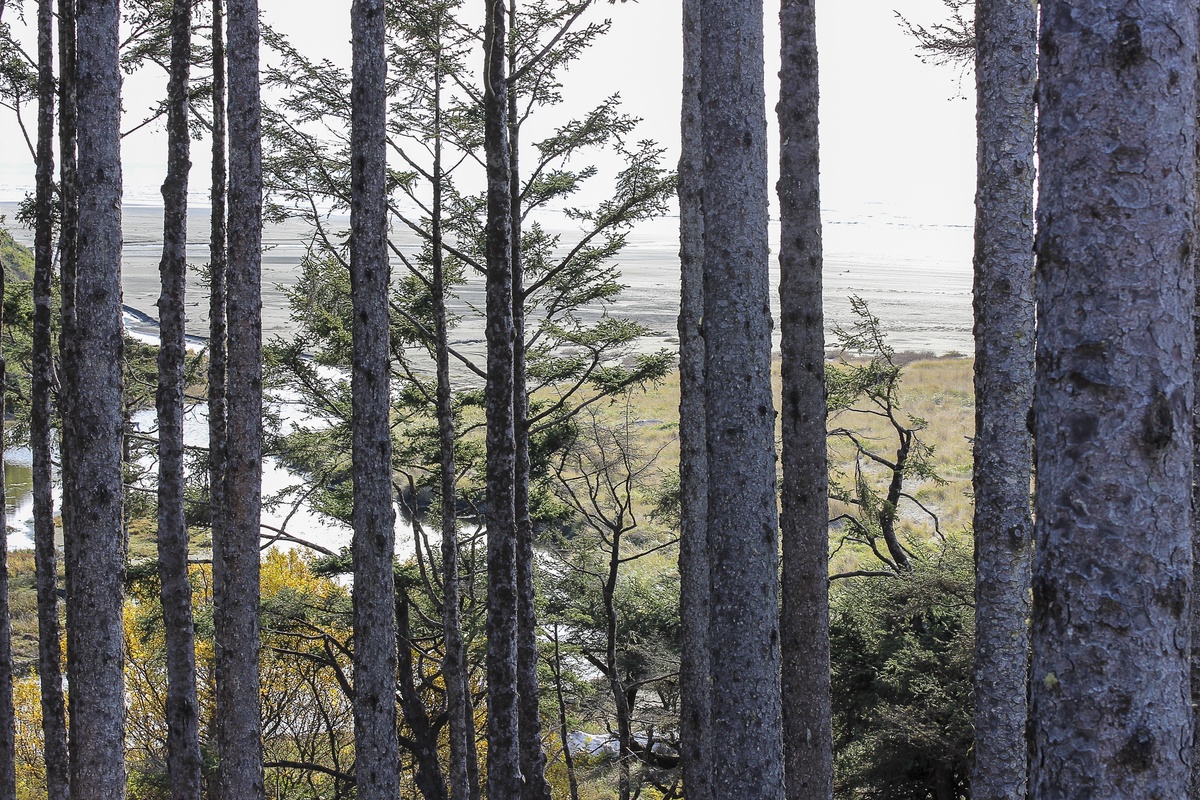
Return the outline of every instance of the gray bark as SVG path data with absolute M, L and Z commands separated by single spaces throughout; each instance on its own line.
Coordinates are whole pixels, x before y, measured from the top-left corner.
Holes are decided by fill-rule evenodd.
M 16 722 L 13 701 L 13 682 L 14 672 L 10 602 L 10 585 L 8 567 L 8 548 L 6 503 L 0 503 L 0 800 L 15 800 L 17 791 L 15 770 L 16 756 Z M 3 354 L 3 341 L 4 325 L 3 304 L 0 302 L 0 499 L 5 498 L 5 477 L 3 473 L 4 453 L 3 424 L 6 408 L 6 365 Z M 0 268 L 0 300 L 4 297 L 6 277 Z
M 432 255 L 432 287 L 436 344 L 435 356 L 437 381 L 436 400 L 439 435 L 441 514 L 441 547 L 443 566 L 443 625 L 444 645 L 443 674 L 446 685 L 447 723 L 449 742 L 449 787 L 451 800 L 478 800 L 480 792 L 474 712 L 462 626 L 458 536 L 454 413 L 449 361 L 449 327 L 446 305 L 447 292 L 442 245 L 442 182 L 444 178 L 442 156 L 442 66 L 439 55 L 435 80 L 433 194 L 431 221 Z
M 1192 571 L 1190 536 L 1191 437 L 1194 291 L 1192 269 L 1197 11 L 1192 3 L 1071 2 L 1043 1 L 1039 74 L 1039 198 L 1037 252 L 1037 363 L 1034 407 L 1037 475 L 1031 689 L 1031 796 L 1038 798 L 1099 797 L 1110 798 L 1185 797 L 1189 786 L 1192 724 L 1188 682 L 1188 609 Z
M 63 493 L 75 503 L 67 534 L 71 542 L 67 550 L 69 624 L 67 631 L 72 799 L 115 799 L 125 797 L 124 637 L 122 612 L 125 544 L 123 524 L 122 450 L 123 432 L 122 402 L 121 235 L 120 70 L 118 51 L 120 10 L 118 0 L 99 0 L 79 5 L 77 24 L 78 184 L 79 202 L 74 344 L 79 357 L 75 386 L 87 388 L 73 395 L 65 428 L 72 447 L 68 471 L 64 474 Z
M 516 567 L 518 602 L 518 678 L 521 766 L 523 781 L 522 800 L 551 800 L 550 786 L 545 777 L 546 757 L 542 743 L 538 677 L 538 648 L 536 638 L 536 601 L 533 577 L 533 526 L 530 511 L 530 465 L 528 411 L 529 404 L 526 375 L 524 282 L 521 240 L 522 224 L 519 160 L 520 118 L 515 87 L 510 85 L 507 100 L 510 164 L 510 197 L 512 226 L 513 324 L 514 336 L 513 359 L 513 408 L 515 443 L 514 501 L 516 525 Z M 509 48 L 509 73 L 514 75 L 517 69 L 515 48 Z M 515 2 L 509 9 L 510 26 L 516 27 Z
M 488 798 L 514 800 L 523 792 L 520 764 L 517 658 L 518 608 L 514 482 L 516 459 L 513 402 L 512 232 L 506 84 L 506 0 L 488 0 L 486 10 L 484 89 L 485 145 L 488 178 L 486 240 L 487 259 L 486 300 L 487 379 L 486 384 L 487 438 L 486 475 L 487 490 L 488 598 L 487 633 L 488 762 Z
M 352 432 L 353 441 L 354 696 L 356 796 L 364 800 L 392 800 L 399 793 L 399 749 L 397 737 L 396 687 L 397 653 L 394 578 L 394 520 L 390 418 L 389 300 L 390 272 L 387 241 L 385 16 L 383 0 L 355 0 L 351 10 L 353 47 L 351 201 L 351 280 L 353 311 Z
M 709 673 L 714 690 L 711 702 L 713 797 L 779 800 L 784 790 L 781 729 L 778 552 L 774 436 L 775 418 L 772 400 L 767 218 L 767 168 L 762 5 L 761 1 L 705 0 L 701 13 L 701 118 L 704 159 L 704 299 L 706 447 L 708 468 L 707 535 L 710 574 Z
M 781 224 L 780 291 L 782 338 L 782 487 L 781 491 L 782 571 L 781 651 L 786 787 L 788 800 L 822 800 L 833 794 L 828 585 L 828 484 L 822 292 L 822 229 L 819 188 L 818 120 L 818 67 L 814 0 L 784 0 L 781 9 L 781 89 L 777 110 L 780 129 L 780 176 L 778 191 Z
M 395 593 L 395 630 L 398 636 L 397 645 L 400 680 L 397 688 L 405 722 L 412 732 L 412 741 L 408 746 L 414 756 L 414 780 L 424 800 L 448 800 L 449 796 L 439 760 L 438 730 L 431 721 L 414 679 L 416 672 L 413 656 L 414 643 L 412 639 L 409 598 L 401 591 Z
M 229 174 L 228 203 L 226 441 L 238 443 L 225 451 L 224 499 L 228 516 L 220 522 L 222 537 L 214 541 L 214 618 L 216 634 L 218 738 L 221 800 L 253 800 L 264 795 L 258 668 L 260 587 L 259 534 L 261 503 L 262 381 L 261 270 L 262 175 L 259 73 L 259 17 L 257 0 L 230 0 L 228 7 L 228 76 Z
M 44 761 L 46 766 L 48 800 L 67 800 L 69 793 L 65 704 L 62 686 L 60 626 L 57 585 L 58 556 L 56 551 L 52 493 L 51 398 L 53 383 L 53 363 L 51 317 L 53 258 L 54 85 L 52 23 L 53 10 L 50 0 L 38 0 L 38 39 L 39 93 L 35 247 L 34 300 L 30 438 L 33 465 L 35 575 L 38 616 L 38 661 Z
M 211 210 L 209 280 L 208 402 L 210 523 L 212 542 L 225 541 L 225 523 L 229 514 L 224 492 L 225 480 L 226 404 L 225 399 L 227 332 L 226 287 L 227 267 L 226 212 L 226 137 L 224 25 L 221 0 L 212 0 L 213 86 L 211 180 L 210 198 Z M 219 784 L 219 774 L 208 778 L 210 796 L 216 797 Z M 211 735 L 210 747 L 216 744 L 219 736 Z M 214 546 L 214 568 L 219 555 Z
M 201 758 L 199 746 L 199 709 L 196 690 L 195 643 L 191 585 L 188 579 L 189 544 L 185 518 L 183 428 L 186 354 L 184 320 L 186 269 L 188 171 L 190 167 L 190 138 L 188 128 L 188 92 L 191 49 L 191 2 L 177 0 L 172 4 L 170 81 L 168 87 L 168 174 L 162 188 L 164 203 L 164 249 L 160 268 L 162 291 L 159 299 L 160 339 L 157 394 L 159 475 L 158 480 L 158 566 L 167 650 L 167 751 L 172 800 L 199 800 L 201 793 Z
M 700 98 L 700 0 L 683 0 L 683 80 L 679 174 L 681 301 L 678 321 L 680 393 L 680 479 L 681 525 L 679 552 L 681 635 L 680 693 L 681 711 L 681 762 L 688 800 L 713 800 L 711 781 L 712 762 L 709 741 L 710 689 L 708 670 L 709 573 L 706 536 L 707 476 L 704 398 L 704 344 L 701 327 L 704 311 L 703 272 L 703 155 Z
M 975 7 L 978 163 L 975 234 L 975 378 L 976 420 L 974 462 L 976 598 L 975 631 L 975 756 L 972 774 L 972 795 L 979 800 L 1003 800 L 1026 795 L 1029 752 L 1025 740 L 1027 715 L 1032 524 L 1029 494 L 1032 453 L 1027 417 L 1031 406 L 1034 362 L 1033 244 L 1034 118 L 1034 85 L 1036 74 L 1036 8 L 1030 3 L 978 0 Z

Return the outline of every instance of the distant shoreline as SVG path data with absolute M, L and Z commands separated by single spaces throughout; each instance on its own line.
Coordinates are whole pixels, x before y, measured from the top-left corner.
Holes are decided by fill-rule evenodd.
M 883 214 L 827 223 L 825 233 L 824 308 L 827 327 L 851 322 L 847 297 L 852 294 L 863 297 L 879 317 L 896 351 L 928 352 L 936 356 L 952 352 L 973 354 L 971 291 L 971 228 L 963 225 L 910 222 L 895 216 Z M 665 218 L 640 225 L 629 234 L 629 244 L 617 261 L 626 290 L 606 312 L 632 318 L 659 333 L 642 341 L 642 351 L 677 347 L 676 322 L 678 311 L 678 248 L 675 218 Z M 162 207 L 131 202 L 124 207 L 123 303 L 148 319 L 156 319 L 156 303 L 160 291 L 158 269 L 161 250 Z M 288 336 L 293 330 L 286 288 L 294 283 L 298 265 L 305 254 L 306 226 L 296 220 L 265 227 L 263 269 L 263 336 Z M 469 283 L 460 289 L 456 311 L 465 317 L 456 335 L 463 347 L 480 351 L 484 328 L 470 307 L 482 308 L 482 286 Z M 203 339 L 208 332 L 206 291 L 194 269 L 188 281 L 187 333 Z M 196 265 L 208 262 L 209 208 L 193 206 L 189 214 L 188 259 Z M 24 243 L 31 241 L 30 232 L 12 225 L 14 238 Z M 0 202 L 0 214 L 11 218 L 17 204 Z M 416 243 L 402 231 L 397 231 L 401 247 Z M 567 226 L 560 231 L 567 243 L 577 231 Z M 778 299 L 772 296 L 773 311 L 778 319 Z M 600 309 L 584 318 L 598 316 Z

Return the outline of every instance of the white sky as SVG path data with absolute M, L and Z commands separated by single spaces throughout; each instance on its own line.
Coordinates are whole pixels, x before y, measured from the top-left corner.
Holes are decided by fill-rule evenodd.
M 821 81 L 822 204 L 833 219 L 884 213 L 923 222 L 968 224 L 971 220 L 975 154 L 973 86 L 969 72 L 961 81 L 957 69 L 924 65 L 915 57 L 913 43 L 896 21 L 895 10 L 914 21 L 933 22 L 943 18 L 942 0 L 817 0 Z M 653 138 L 669 148 L 671 162 L 677 157 L 681 37 L 679 3 L 674 0 L 642 0 L 614 5 L 599 4 L 594 15 L 613 19 L 612 32 L 573 66 L 565 81 L 569 108 L 580 111 L 615 90 L 621 93 L 627 111 L 645 119 L 637 138 Z M 260 0 L 265 20 L 291 37 L 300 50 L 349 64 L 349 0 Z M 125 139 L 124 162 L 127 202 L 152 202 L 164 170 L 165 139 L 160 126 Z M 32 163 L 11 113 L 0 115 L 0 200 L 17 200 L 33 183 Z M 149 73 L 127 79 L 124 102 L 131 119 L 165 89 L 165 76 Z M 777 5 L 767 0 L 767 75 L 773 80 L 778 68 Z M 193 190 L 203 187 L 207 173 L 202 145 L 194 148 Z M 776 86 L 767 86 L 769 118 L 779 91 Z

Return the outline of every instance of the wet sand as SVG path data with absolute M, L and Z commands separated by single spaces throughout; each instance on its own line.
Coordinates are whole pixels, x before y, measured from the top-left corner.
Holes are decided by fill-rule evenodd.
M 827 327 L 850 322 L 848 295 L 862 296 L 882 321 L 895 349 L 940 354 L 952 351 L 971 353 L 971 231 L 969 226 L 930 224 L 870 211 L 852 213 L 826 212 L 824 300 Z M 641 349 L 674 348 L 678 304 L 678 263 L 677 220 L 670 216 L 641 225 L 628 235 L 628 246 L 617 261 L 626 289 L 606 312 L 632 318 L 657 332 L 641 343 Z M 124 209 L 125 249 L 123 263 L 124 303 L 151 319 L 157 317 L 162 209 L 152 206 L 127 204 Z M 263 288 L 264 337 L 287 336 L 293 331 L 285 289 L 294 285 L 309 235 L 304 223 L 291 221 L 264 229 Z M 189 216 L 188 257 L 193 266 L 188 283 L 187 326 L 189 334 L 204 338 L 208 330 L 207 297 L 198 266 L 208 262 L 209 209 L 194 209 Z M 460 288 L 454 310 L 464 318 L 455 333 L 456 347 L 475 355 L 482 355 L 483 323 L 475 309 L 483 309 L 483 280 L 475 276 Z M 564 250 L 578 238 L 579 232 L 565 217 L 545 223 L 550 232 L 561 233 Z M 415 252 L 416 238 L 402 233 L 399 246 Z M 29 244 L 32 235 L 22 228 L 13 231 L 18 240 Z M 15 204 L 0 202 L 0 213 L 13 217 Z M 778 223 L 772 226 L 773 249 L 778 247 Z M 348 228 L 348 218 L 334 219 L 333 226 Z M 599 309 L 580 315 L 585 321 L 599 316 Z M 773 312 L 778 316 L 778 298 L 772 295 Z M 773 282 L 777 284 L 779 268 L 773 263 Z

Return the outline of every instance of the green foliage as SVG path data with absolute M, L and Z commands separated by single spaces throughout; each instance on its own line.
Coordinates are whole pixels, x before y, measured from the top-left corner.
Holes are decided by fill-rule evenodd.
M 963 536 L 936 553 L 922 549 L 915 554 L 913 570 L 891 577 L 858 579 L 835 583 L 831 598 L 831 645 L 833 682 L 836 797 L 859 800 L 921 800 L 968 797 L 970 752 L 972 745 L 973 584 L 973 558 L 969 540 Z
M 841 535 L 841 546 L 848 544 L 868 549 L 888 571 L 902 571 L 909 568 L 910 555 L 897 530 L 901 503 L 913 506 L 932 520 L 933 531 L 940 535 L 938 517 L 917 498 L 909 488 L 913 482 L 945 483 L 933 465 L 934 448 L 919 437 L 929 424 L 923 419 L 901 413 L 900 382 L 902 371 L 879 320 L 860 297 L 852 296 L 850 301 L 855 320 L 849 328 L 838 326 L 833 330 L 841 352 L 840 362 L 827 365 L 826 376 L 830 447 L 849 446 L 853 472 L 852 477 L 835 467 L 830 472 L 830 497 L 848 509 L 831 520 Z M 845 419 L 863 420 L 862 424 L 833 424 Z M 840 459 L 830 458 L 833 465 Z

